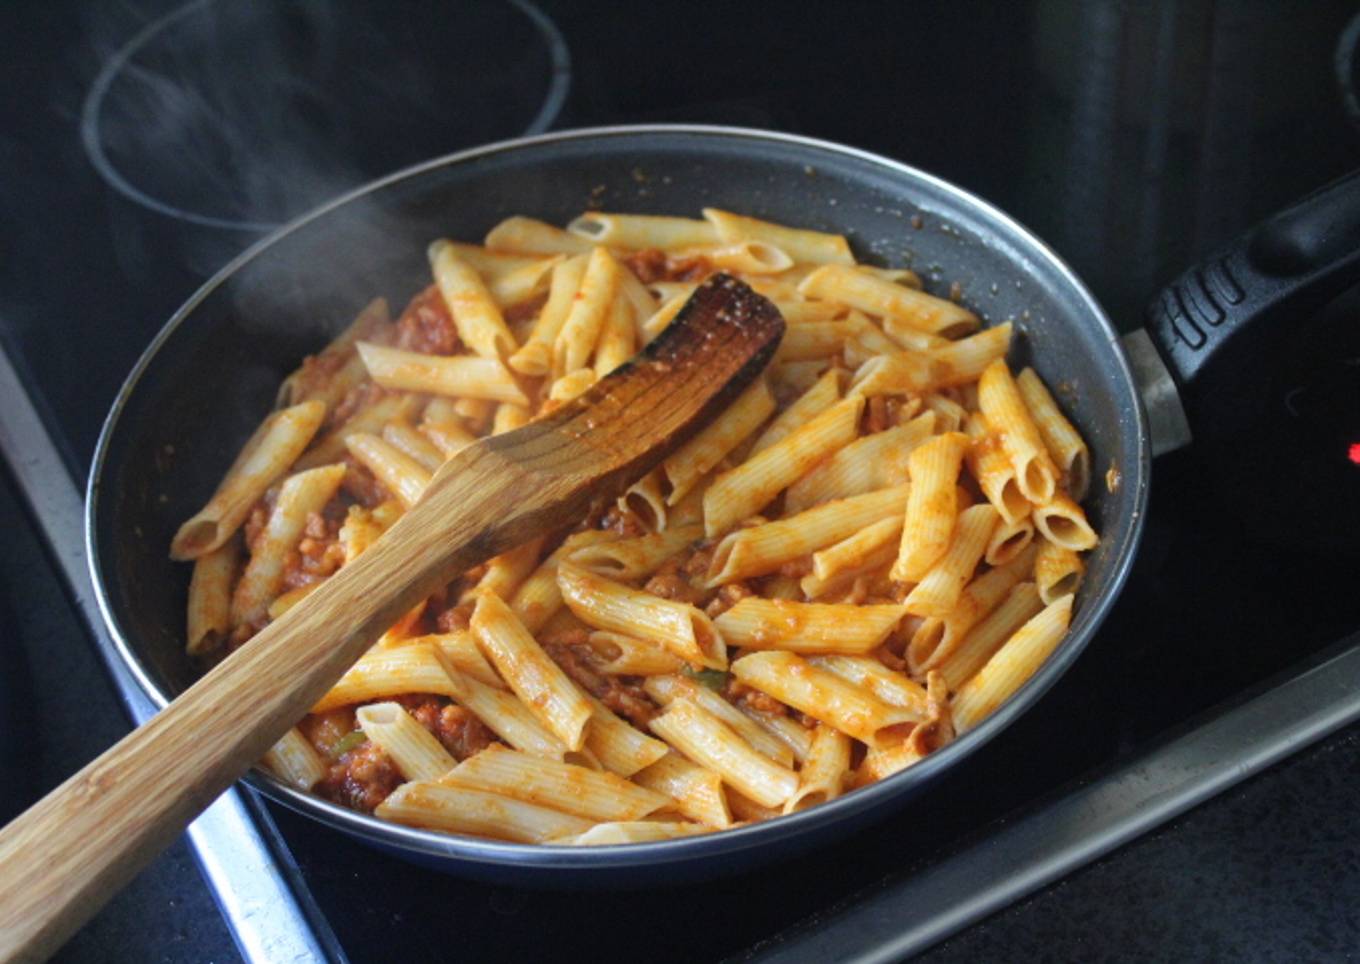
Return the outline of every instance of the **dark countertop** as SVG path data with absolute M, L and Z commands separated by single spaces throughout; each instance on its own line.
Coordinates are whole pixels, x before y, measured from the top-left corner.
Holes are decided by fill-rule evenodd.
M 1352 726 L 1060 883 L 970 929 L 924 955 L 929 961 L 1190 959 L 1203 960 L 1352 959 L 1360 949 L 1360 836 L 1345 819 L 1360 793 L 1360 726 Z M 20 508 L 8 479 L 0 487 L 0 526 L 9 536 L 0 547 L 0 581 L 15 630 L 4 634 L 4 674 L 32 699 L 39 728 L 16 738 L 36 744 L 36 752 L 16 758 L 16 773 L 6 776 L 5 805 L 51 787 L 127 729 L 126 719 Z M 155 862 L 71 941 L 58 959 L 73 962 L 120 960 L 175 962 L 234 961 L 241 959 L 182 840 Z M 62 680 L 71 676 L 90 681 L 78 714 L 60 697 Z

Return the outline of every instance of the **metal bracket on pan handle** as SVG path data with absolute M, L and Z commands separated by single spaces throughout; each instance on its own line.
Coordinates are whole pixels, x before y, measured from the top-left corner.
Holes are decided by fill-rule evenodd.
M 1190 425 L 1173 376 L 1152 341 L 1146 329 L 1139 329 L 1122 336 L 1121 342 L 1131 367 L 1135 383 L 1147 412 L 1152 453 L 1154 457 L 1182 448 L 1191 442 L 1192 436 Z
M 1217 443 L 1241 437 L 1263 411 L 1280 347 L 1323 304 L 1360 280 L 1360 172 L 1354 172 L 1324 187 L 1289 208 L 1264 221 L 1169 284 L 1148 306 L 1146 331 L 1178 388 L 1184 409 L 1200 434 Z M 1150 413 L 1155 400 L 1147 399 Z

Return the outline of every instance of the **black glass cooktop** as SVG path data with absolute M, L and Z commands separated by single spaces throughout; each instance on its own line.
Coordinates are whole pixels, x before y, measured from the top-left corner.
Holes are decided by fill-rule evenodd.
M 1349 2 L 1294 5 L 1076 3 L 863 3 L 844 8 L 750 4 L 733 8 L 477 2 L 449 4 L 19 4 L 0 8 L 1 76 L 10 95 L 0 102 L 0 332 L 77 478 L 84 478 L 102 417 L 129 367 L 169 314 L 214 270 L 266 230 L 333 193 L 432 155 L 528 131 L 631 122 L 706 122 L 780 129 L 849 143 L 915 164 L 992 200 L 1045 238 L 1085 279 L 1122 329 L 1131 330 L 1157 286 L 1255 220 L 1357 165 Z M 926 796 L 843 844 L 756 873 L 660 891 L 553 893 L 463 882 L 380 855 L 283 810 L 271 809 L 284 842 L 344 949 L 356 959 L 594 958 L 692 960 L 740 954 L 802 920 L 938 855 L 1360 627 L 1353 545 L 1324 524 L 1330 500 L 1353 498 L 1360 470 L 1358 302 L 1352 297 L 1299 327 L 1318 331 L 1281 363 L 1265 421 L 1232 460 L 1185 451 L 1158 464 L 1145 544 L 1126 593 L 1087 653 L 1039 706 Z M 1225 488 L 1245 492 L 1223 512 Z

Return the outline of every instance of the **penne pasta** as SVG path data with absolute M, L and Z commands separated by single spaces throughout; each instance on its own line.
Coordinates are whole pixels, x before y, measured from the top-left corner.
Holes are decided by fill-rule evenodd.
M 780 807 L 798 789 L 798 777 L 793 771 L 772 761 L 755 750 L 730 728 L 706 710 L 683 696 L 669 704 L 664 712 L 652 719 L 650 729 L 692 761 L 719 774 L 725 782 L 756 802 L 769 807 Z
M 660 759 L 632 776 L 633 783 L 664 793 L 670 797 L 679 813 L 708 827 L 721 830 L 732 825 L 732 818 L 722 787 L 722 778 L 714 771 L 694 763 L 672 750 Z
M 956 487 L 963 456 L 969 445 L 968 437 L 959 432 L 933 437 L 912 452 L 908 461 L 910 488 L 898 556 L 891 572 L 892 578 L 900 582 L 921 580 L 948 550 L 955 527 L 958 501 Z
M 853 257 L 845 238 L 840 235 L 789 227 L 740 215 L 714 208 L 705 208 L 702 213 L 722 241 L 731 243 L 750 240 L 767 242 L 782 249 L 796 262 L 853 264 Z
M 586 750 L 596 758 L 604 769 L 624 777 L 632 777 L 639 771 L 651 766 L 670 752 L 666 744 L 649 736 L 617 716 L 595 697 L 585 694 L 595 711 L 587 731 Z
M 711 689 L 681 675 L 653 676 L 645 681 L 644 688 L 648 695 L 661 706 L 668 706 L 679 698 L 688 700 L 723 723 L 754 749 L 783 766 L 791 766 L 794 760 L 793 753 L 785 742 L 772 734 Z
M 819 377 L 797 399 L 774 418 L 756 440 L 749 455 L 755 455 L 785 438 L 839 401 L 842 372 L 838 370 L 828 370 Z
M 607 770 L 595 770 L 568 763 L 548 760 L 492 745 L 452 768 L 438 780 L 439 785 L 489 792 L 595 821 L 638 820 L 669 804 L 669 798 L 662 793 L 639 786 Z
M 604 247 L 596 247 L 590 253 L 577 293 L 553 344 L 553 371 L 560 376 L 586 367 L 618 288 L 620 269 L 618 264 Z
M 790 486 L 785 498 L 785 512 L 798 512 L 824 501 L 852 496 L 905 483 L 909 477 L 909 460 L 912 452 L 929 439 L 936 428 L 936 415 L 931 412 L 926 412 L 907 423 L 870 434 L 851 442 Z
M 979 487 L 1007 524 L 1017 524 L 1029 516 L 1031 509 L 1030 503 L 1019 489 L 1014 465 L 1003 449 L 999 435 L 991 431 L 985 418 L 981 413 L 972 413 L 965 423 L 971 442 L 966 458 L 969 469 Z
M 1001 566 L 1007 564 L 1028 548 L 1033 541 L 1035 530 L 1033 520 L 1027 516 L 1012 523 L 1000 518 L 993 530 L 984 554 L 984 559 L 989 566 Z
M 592 707 L 566 674 L 543 650 L 505 602 L 492 592 L 483 592 L 478 595 L 471 621 L 471 629 L 482 651 L 511 689 L 546 729 L 552 733 L 570 750 L 581 751 L 585 741 L 585 729 L 592 716 Z
M 468 356 L 433 356 L 380 345 L 369 342 L 359 342 L 357 349 L 370 375 L 377 384 L 392 389 L 490 401 L 511 402 L 527 406 L 528 400 L 498 359 Z
M 369 740 L 379 747 L 394 763 L 406 780 L 434 780 L 452 770 L 457 764 L 435 737 L 419 723 L 397 702 L 383 702 L 360 707 L 356 713 L 357 723 Z
M 430 782 L 410 782 L 398 787 L 374 812 L 380 818 L 403 824 L 524 843 L 541 843 L 585 832 L 592 825 L 589 820 L 505 796 Z
M 516 351 L 517 345 L 502 316 L 498 306 L 477 272 L 459 257 L 451 245 L 443 241 L 435 241 L 429 247 L 428 256 L 436 284 L 463 343 L 483 358 L 497 360 L 508 357 Z
M 558 564 L 557 576 L 562 598 L 575 615 L 590 626 L 658 642 L 692 666 L 722 669 L 727 668 L 726 645 L 717 627 L 703 612 L 690 605 L 656 596 L 603 577 L 568 562 Z
M 850 393 L 867 396 L 890 394 L 922 394 L 968 383 L 978 378 L 989 364 L 1004 357 L 1008 349 L 1012 331 L 1012 324 L 1008 322 L 928 351 L 904 351 L 871 359 L 860 366 L 852 380 Z
M 238 457 L 207 504 L 180 527 L 171 543 L 171 558 L 178 560 L 194 559 L 219 547 L 236 531 L 268 488 L 284 474 L 311 441 L 326 414 L 326 404 L 313 399 L 272 414 L 259 428 Z
M 922 332 L 954 339 L 975 332 L 980 326 L 979 318 L 972 312 L 952 302 L 887 280 L 849 264 L 824 266 L 808 275 L 799 286 L 800 293 L 811 299 L 837 301 L 870 314 L 889 318 Z
M 338 489 L 345 472 L 344 466 L 326 466 L 290 476 L 284 483 L 262 533 L 250 550 L 250 556 L 230 601 L 230 618 L 233 625 L 257 621 L 266 616 L 269 603 L 282 589 L 287 555 L 297 546 L 309 516 L 322 510 Z
M 1071 548 L 1056 545 L 1046 539 L 1041 539 L 1034 560 L 1034 577 L 1041 600 L 1047 605 L 1053 603 L 1063 596 L 1074 594 L 1080 586 L 1085 566 L 1079 554 Z
M 558 565 L 580 548 L 617 539 L 614 533 L 597 530 L 586 530 L 569 536 L 519 585 L 510 601 L 511 608 L 528 631 L 536 633 L 562 608 L 563 601 L 557 578 Z
M 1035 505 L 1042 505 L 1053 499 L 1056 483 L 1057 471 L 1004 360 L 998 359 L 988 365 L 980 378 L 978 387 L 980 408 L 988 423 L 998 434 L 1002 448 L 1015 470 L 1017 486 L 1026 499 Z
M 884 703 L 870 693 L 835 674 L 812 665 L 791 652 L 756 652 L 744 656 L 733 662 L 732 673 L 742 682 L 769 695 L 873 748 L 891 746 L 901 741 L 914 723 L 914 716 L 910 711 Z
M 324 404 L 328 413 L 352 390 L 364 380 L 366 372 L 354 348 L 358 340 L 371 340 L 390 327 L 391 320 L 387 302 L 382 298 L 376 298 L 363 308 L 351 324 L 319 353 L 304 359 L 303 365 L 286 378 L 280 388 L 277 400 L 278 408 L 287 408 L 306 401 L 319 400 Z
M 948 654 L 937 662 L 935 667 L 944 678 L 950 690 L 957 692 L 960 685 L 978 671 L 1009 636 L 1043 607 L 1034 582 L 1021 582 L 1014 586 L 1003 601 L 985 617 L 975 624 Z
M 754 650 L 778 649 L 799 653 L 830 653 L 863 654 L 879 646 L 896 627 L 905 612 L 899 605 L 865 605 L 807 603 L 747 597 L 717 617 L 716 626 L 731 646 Z
M 736 468 L 720 474 L 703 495 L 705 532 L 710 538 L 725 533 L 741 521 L 753 515 L 818 462 L 845 446 L 855 437 L 864 402 L 863 398 L 849 398 L 835 404 L 781 440 L 753 456 Z
M 846 735 L 829 726 L 819 725 L 815 730 L 808 753 L 799 772 L 799 788 L 786 802 L 783 813 L 794 813 L 835 799 L 842 794 L 849 770 L 851 754 L 851 742 Z
M 532 255 L 578 254 L 587 253 L 594 247 L 591 243 L 562 229 L 533 218 L 515 216 L 504 219 L 490 230 L 484 240 L 485 247 L 494 252 L 503 252 Z
M 553 843 L 569 846 L 600 846 L 647 842 L 677 838 L 707 832 L 708 828 L 694 823 L 652 820 L 648 821 L 628 821 L 599 823 L 583 833 L 558 839 Z
M 951 705 L 953 725 L 959 734 L 967 732 L 998 707 L 1027 681 L 1056 647 L 1067 630 L 1074 596 L 1063 595 L 1031 618 L 1013 634 L 978 672 L 957 688 Z
M 927 692 L 921 685 L 902 674 L 891 670 L 874 657 L 859 656 L 828 655 L 811 657 L 808 661 L 810 665 L 834 674 L 867 691 L 883 702 L 908 711 L 919 721 L 928 720 L 931 708 Z
M 197 656 L 210 650 L 226 636 L 232 627 L 231 612 L 232 585 L 238 570 L 241 551 L 240 539 L 232 538 L 196 559 L 189 587 L 187 611 L 186 650 L 190 656 Z
M 834 544 L 879 522 L 901 518 L 908 498 L 908 486 L 904 485 L 826 503 L 783 519 L 736 530 L 722 539 L 715 548 L 707 576 L 709 588 L 776 571 L 783 564 Z
M 345 438 L 345 445 L 351 455 L 372 473 L 377 480 L 408 509 L 417 502 L 430 480 L 432 472 L 409 456 L 376 436 L 360 433 L 356 433 Z
M 663 488 L 663 471 L 658 467 L 631 486 L 619 500 L 620 506 L 633 514 L 650 532 L 657 533 L 666 529 L 669 515 Z
M 571 563 L 612 578 L 627 581 L 652 575 L 663 563 L 703 536 L 701 525 L 681 526 L 644 536 L 594 544 L 574 550 L 568 559 Z
M 595 631 L 590 634 L 589 643 L 598 660 L 598 669 L 610 675 L 650 676 L 680 672 L 685 665 L 684 661 L 670 651 L 656 643 L 606 631 Z
M 1035 527 L 1049 542 L 1074 551 L 1086 551 L 1095 547 L 1100 540 L 1087 521 L 1084 511 L 1064 493 L 1058 491 L 1046 503 L 1036 506 L 1033 513 Z
M 1000 604 L 1014 586 L 1027 576 L 1035 562 L 1035 550 L 1031 546 L 1009 562 L 977 577 L 965 587 L 953 609 L 942 618 L 928 618 L 914 631 L 905 654 L 908 668 L 912 674 L 921 677 L 951 653 L 972 627 Z
M 588 212 L 579 216 L 567 225 L 567 230 L 593 244 L 614 248 L 674 250 L 715 244 L 720 239 L 712 224 L 702 220 L 678 217 Z
M 432 473 L 438 469 L 445 459 L 443 452 L 430 438 L 422 434 L 404 421 L 393 421 L 384 426 L 381 437 L 383 441 L 413 460 L 426 470 Z
M 552 268 L 548 297 L 523 345 L 508 360 L 509 367 L 527 376 L 541 376 L 550 373 L 552 358 L 552 348 L 574 302 L 587 262 L 585 255 L 578 255 L 559 262 Z
M 937 561 L 907 596 L 903 604 L 907 612 L 926 617 L 943 617 L 953 609 L 967 581 L 971 578 L 989 543 L 999 517 L 993 506 L 984 503 L 966 509 L 959 514 L 948 550 Z
M 1074 500 L 1081 500 L 1086 494 L 1090 477 L 1090 453 L 1085 441 L 1062 413 L 1052 395 L 1033 368 L 1024 368 L 1016 378 L 1016 385 L 1053 461 L 1062 474 L 1063 486 Z
M 308 791 L 326 776 L 327 767 L 308 740 L 294 727 L 269 749 L 261 760 L 262 765 L 284 783 L 302 791 Z
M 676 505 L 692 490 L 697 482 L 719 464 L 723 458 L 760 427 L 774 411 L 776 404 L 766 381 L 760 377 L 736 399 L 727 410 L 663 461 L 662 470 L 670 488 L 667 498 L 668 505 Z

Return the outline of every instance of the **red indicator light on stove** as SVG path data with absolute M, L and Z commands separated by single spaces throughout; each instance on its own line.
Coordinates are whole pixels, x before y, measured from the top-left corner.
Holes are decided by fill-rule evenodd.
M 1351 462 L 1357 465 L 1360 465 L 1360 442 L 1355 442 L 1350 445 L 1348 451 L 1348 456 Z

